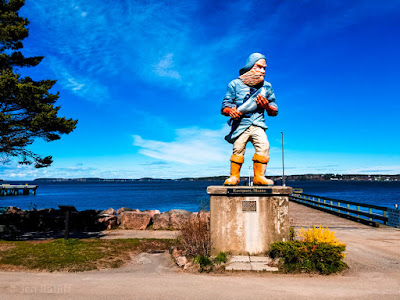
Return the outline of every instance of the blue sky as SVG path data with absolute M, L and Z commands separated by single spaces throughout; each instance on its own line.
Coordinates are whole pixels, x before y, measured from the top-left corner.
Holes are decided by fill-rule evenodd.
M 40 170 L 11 163 L 0 166 L 0 177 L 4 179 L 30 179 L 39 177 L 172 178 L 228 175 L 231 146 L 223 138 L 228 132 L 227 119 L 219 113 L 228 82 L 235 78 L 250 53 L 261 52 L 267 56 L 266 80 L 272 83 L 280 111 L 278 117 L 265 119 L 272 153 L 266 174 L 275 175 L 281 174 L 281 131 L 285 139 L 285 165 L 287 174 L 322 173 L 400 174 L 399 101 L 400 1 L 291 1 L 116 1 L 94 0 L 61 1 L 28 0 L 20 13 L 29 19 L 30 36 L 24 41 L 24 55 L 45 55 L 41 65 L 21 72 L 36 79 L 58 79 L 54 90 L 60 92 L 61 115 L 79 119 L 77 130 L 59 140 L 49 143 L 38 141 L 31 146 L 32 150 L 45 155 L 53 155 L 54 162 L 51 167 Z M 247 175 L 254 151 L 249 143 L 242 174 Z

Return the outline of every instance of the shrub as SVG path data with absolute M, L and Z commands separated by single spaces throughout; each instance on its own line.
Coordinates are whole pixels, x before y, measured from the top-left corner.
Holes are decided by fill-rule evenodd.
M 227 261 L 226 253 L 224 252 L 219 252 L 215 258 L 214 261 L 219 264 L 222 263 L 226 263 Z
M 208 218 L 202 217 L 199 213 L 197 216 L 189 219 L 184 223 L 179 235 L 177 239 L 178 241 L 178 247 L 183 251 L 186 256 L 191 258 L 202 255 L 207 257 L 210 256 L 210 251 L 211 247 L 209 231 L 209 225 Z
M 328 243 L 326 244 L 341 246 L 339 245 L 345 246 L 343 243 L 339 242 L 337 238 L 335 237 L 335 233 L 327 228 L 320 227 L 318 228 L 314 226 L 312 229 L 308 228 L 301 228 L 300 232 L 298 236 L 298 239 L 303 242 L 318 243 Z
M 306 242 L 296 241 L 289 241 L 285 242 L 276 242 L 271 245 L 270 253 L 271 258 L 281 258 L 281 269 L 286 272 L 318 272 L 322 274 L 331 274 L 342 270 L 347 266 L 343 261 L 345 248 L 345 244 L 336 245 L 325 243 Z
M 290 230 L 289 240 L 292 241 L 295 239 L 296 235 L 294 228 L 292 226 L 288 229 Z
M 209 272 L 212 271 L 213 267 L 213 264 L 209 257 L 208 257 L 204 255 L 199 255 L 195 257 L 194 257 L 193 261 L 194 263 L 198 263 L 200 267 L 199 271 L 202 272 L 207 271 L 205 272 Z

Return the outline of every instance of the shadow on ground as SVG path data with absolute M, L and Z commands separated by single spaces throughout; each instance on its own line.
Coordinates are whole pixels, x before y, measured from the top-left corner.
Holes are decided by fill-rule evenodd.
M 0 233 L 0 240 L 15 241 L 43 240 L 54 239 L 64 238 L 64 231 L 49 231 L 47 232 L 12 232 Z M 101 231 L 94 232 L 69 232 L 69 238 L 79 239 L 96 238 L 101 238 L 106 235 Z

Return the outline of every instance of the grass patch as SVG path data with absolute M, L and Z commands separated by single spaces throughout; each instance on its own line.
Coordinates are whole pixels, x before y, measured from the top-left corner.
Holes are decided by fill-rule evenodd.
M 116 268 L 121 266 L 126 262 L 130 260 L 132 254 L 143 252 L 150 252 L 154 251 L 167 250 L 173 242 L 172 240 L 148 239 L 119 239 L 111 240 L 89 239 L 85 240 L 71 239 L 67 240 L 61 239 L 46 241 L 15 241 L 11 242 L 7 241 L 0 241 L 0 269 L 9 269 L 15 266 L 33 270 L 58 271 L 64 271 L 75 272 L 106 268 Z

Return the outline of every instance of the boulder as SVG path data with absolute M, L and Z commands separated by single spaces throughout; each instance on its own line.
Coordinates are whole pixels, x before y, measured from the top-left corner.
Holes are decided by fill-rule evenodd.
M 72 221 L 78 230 L 89 231 L 98 231 L 107 229 L 107 221 L 105 224 L 105 220 L 102 220 L 102 218 L 111 217 L 114 215 L 101 215 L 99 210 L 85 210 L 83 211 L 78 212 L 76 219 Z
M 145 230 L 149 225 L 151 222 L 152 218 L 150 214 L 143 212 L 129 211 L 125 211 L 120 214 L 118 218 L 120 223 L 120 229 L 124 229 Z
M 176 264 L 180 267 L 184 267 L 188 262 L 188 259 L 184 256 L 179 256 L 175 258 L 175 260 Z
M 200 220 L 202 222 L 209 223 L 210 221 L 210 213 L 211 212 L 202 210 L 203 211 L 198 212 L 194 212 L 190 217 L 190 220 L 193 222 Z
M 151 216 L 153 219 L 155 215 L 159 215 L 160 213 L 160 211 L 158 210 L 144 210 L 146 211 L 142 211 L 144 212 L 150 215 L 151 215 Z
M 174 259 L 176 259 L 178 257 L 183 255 L 183 251 L 182 250 L 178 250 L 175 248 L 173 249 L 171 254 Z
M 185 222 L 191 218 L 189 217 L 193 214 L 191 212 L 184 210 L 171 210 L 170 212 L 169 210 L 170 219 L 170 223 L 169 221 L 170 228 L 177 230 L 178 230 L 182 229 Z
M 182 229 L 184 223 L 190 218 L 191 214 L 191 212 L 184 210 L 176 209 L 174 210 L 170 210 L 170 211 L 159 214 L 154 215 L 153 220 L 153 229 L 157 230 L 161 229 L 162 230 L 178 230 Z
M 116 215 L 116 213 L 114 209 L 113 208 L 109 208 L 109 209 L 101 211 L 99 214 L 99 216 L 103 216 Z
M 118 209 L 117 212 L 118 215 L 125 211 L 134 211 L 139 212 L 141 211 L 137 209 L 125 208 L 127 207 L 122 207 Z
M 165 230 L 170 229 L 170 227 L 169 223 L 170 217 L 168 212 L 166 212 L 156 215 L 154 215 L 153 220 L 153 229 L 156 230 Z
M 110 230 L 116 228 L 118 225 L 118 217 L 115 215 L 112 215 L 108 216 L 102 217 L 98 219 L 98 224 L 99 222 L 100 226 L 105 228 L 108 230 Z
M 11 206 L 7 209 L 6 213 L 11 213 L 13 214 L 18 212 L 22 210 L 21 209 L 17 207 Z

